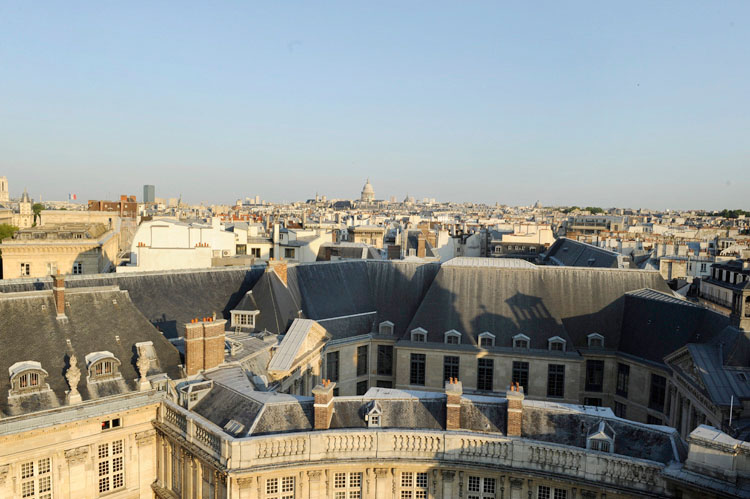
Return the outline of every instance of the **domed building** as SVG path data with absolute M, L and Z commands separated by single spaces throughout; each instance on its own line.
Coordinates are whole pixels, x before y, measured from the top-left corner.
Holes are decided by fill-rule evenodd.
M 365 184 L 362 190 L 360 200 L 365 203 L 369 203 L 374 201 L 375 196 L 373 188 L 368 179 L 367 179 Z

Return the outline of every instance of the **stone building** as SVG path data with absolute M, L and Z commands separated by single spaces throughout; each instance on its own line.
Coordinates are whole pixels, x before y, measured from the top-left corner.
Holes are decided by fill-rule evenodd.
M 369 179 L 367 179 L 365 184 L 362 190 L 360 200 L 363 203 L 371 203 L 374 201 L 375 197 L 374 191 L 372 186 L 369 181 Z
M 291 266 L 275 261 L 272 266 L 161 273 L 89 275 L 0 282 L 0 373 L 9 373 L 0 391 L 0 497 L 114 497 L 298 499 L 469 499 L 616 497 L 750 497 L 750 449 L 739 424 L 726 425 L 704 405 L 691 407 L 699 416 L 673 427 L 675 395 L 689 397 L 667 363 L 686 346 L 694 358 L 731 340 L 732 353 L 721 365 L 734 375 L 747 373 L 747 341 L 743 307 L 729 319 L 670 296 L 657 272 L 604 269 L 537 267 L 496 258 L 490 266 L 460 259 L 442 265 L 399 262 L 348 261 Z M 747 396 L 730 386 L 737 405 L 734 421 L 747 420 Z M 703 385 L 719 381 L 702 372 Z M 732 430 L 739 440 L 714 428 Z
M 0 246 L 2 253 L 3 277 L 7 279 L 22 277 L 37 277 L 48 276 L 59 272 L 65 274 L 93 274 L 106 272 L 112 269 L 116 263 L 118 244 L 118 236 L 113 229 L 100 223 L 88 224 L 70 224 L 46 225 L 19 230 L 13 237 L 3 240 Z

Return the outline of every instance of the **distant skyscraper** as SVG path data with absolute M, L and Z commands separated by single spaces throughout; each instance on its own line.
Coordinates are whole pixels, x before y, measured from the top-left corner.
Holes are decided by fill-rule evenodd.
M 155 203 L 155 185 L 143 185 L 143 203 Z

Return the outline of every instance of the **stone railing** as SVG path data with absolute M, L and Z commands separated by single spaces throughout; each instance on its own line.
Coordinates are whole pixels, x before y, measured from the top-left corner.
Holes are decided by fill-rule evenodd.
M 497 468 L 556 475 L 566 480 L 591 481 L 634 493 L 641 491 L 658 494 L 665 489 L 666 483 L 662 475 L 664 464 L 619 455 L 586 450 L 581 448 L 525 439 L 474 433 L 420 430 L 360 429 L 313 431 L 242 438 L 235 438 L 225 433 L 216 425 L 171 403 L 166 403 L 160 414 L 159 422 L 205 452 L 224 465 L 230 464 L 229 471 L 259 470 L 281 466 L 307 465 L 339 459 L 343 461 L 401 461 L 439 463 L 444 462 L 453 467 L 463 464 L 470 466 L 481 465 L 488 469 Z

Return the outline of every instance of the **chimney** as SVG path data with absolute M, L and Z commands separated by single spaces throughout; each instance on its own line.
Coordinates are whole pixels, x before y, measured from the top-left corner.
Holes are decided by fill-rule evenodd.
M 268 270 L 273 270 L 280 279 L 286 287 L 287 283 L 287 264 L 285 260 L 277 261 L 269 258 L 268 265 Z
M 227 321 L 223 319 L 217 321 L 210 317 L 206 317 L 201 320 L 195 319 L 185 326 L 185 367 L 187 375 L 194 375 L 201 371 L 219 367 L 224 361 L 225 326 Z
M 314 396 L 314 429 L 319 430 L 325 430 L 329 429 L 333 413 L 333 393 L 336 383 L 329 380 L 323 380 L 322 383 L 313 388 L 312 392 Z
M 64 276 L 59 273 L 53 276 L 53 296 L 56 304 L 57 318 L 61 319 L 66 317 L 65 312 L 65 287 Z
M 522 429 L 523 404 L 524 396 L 523 387 L 517 383 L 509 385 L 506 390 L 506 398 L 508 402 L 507 411 L 507 426 L 506 435 L 520 437 Z
M 451 378 L 446 385 L 445 389 L 446 395 L 446 430 L 461 430 L 461 422 L 460 418 L 461 408 L 462 384 L 457 378 Z
M 426 239 L 423 233 L 421 231 L 418 235 L 417 240 L 417 256 L 423 259 L 426 255 Z

